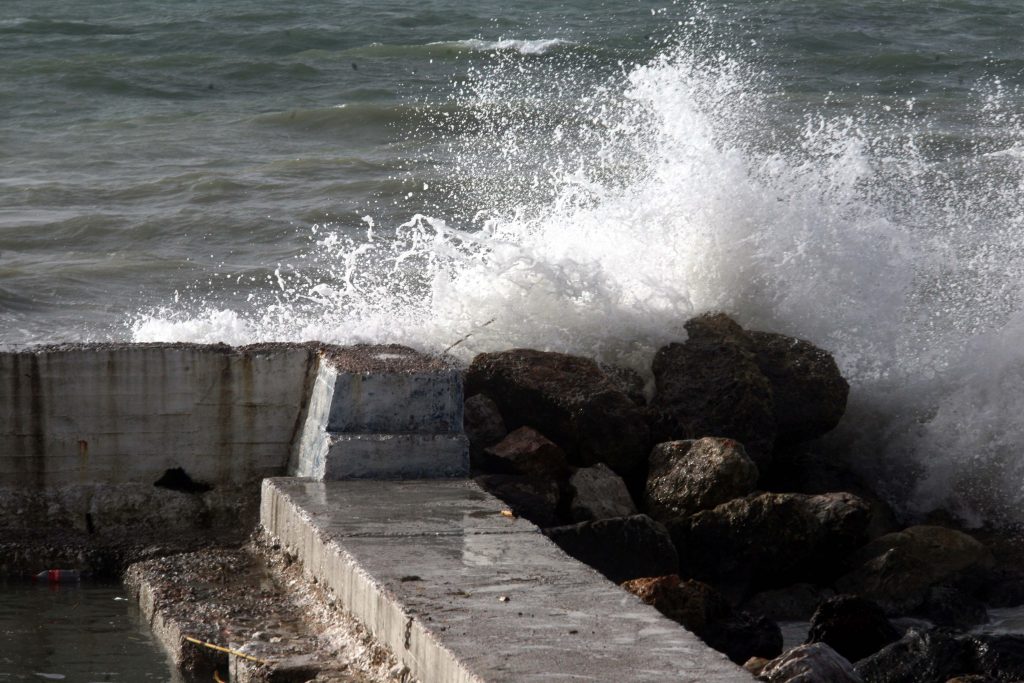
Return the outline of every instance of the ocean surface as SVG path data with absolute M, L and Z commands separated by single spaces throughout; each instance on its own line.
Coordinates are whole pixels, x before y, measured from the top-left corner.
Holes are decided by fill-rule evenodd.
M 238 344 L 262 340 L 387 341 L 462 355 L 520 345 L 586 354 L 644 369 L 658 345 L 681 338 L 683 320 L 704 310 L 725 309 L 745 325 L 802 336 L 832 351 L 853 386 L 849 413 L 829 448 L 854 462 L 909 513 L 948 507 L 971 522 L 1024 521 L 1024 419 L 1024 108 L 1024 5 L 1013 1 L 738 0 L 734 2 L 609 2 L 303 1 L 3 0 L 0 11 L 0 345 L 83 340 L 184 340 Z

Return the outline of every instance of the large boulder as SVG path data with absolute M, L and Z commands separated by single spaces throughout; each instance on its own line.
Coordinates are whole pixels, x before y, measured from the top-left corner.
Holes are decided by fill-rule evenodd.
M 859 676 L 850 662 L 825 643 L 814 643 L 799 646 L 788 651 L 764 666 L 761 670 L 758 679 L 772 683 L 864 683 L 864 679 Z
M 862 543 L 869 515 L 868 505 L 852 494 L 838 493 L 818 495 L 762 493 L 734 500 L 670 524 L 669 528 L 681 558 L 680 573 L 685 576 L 713 582 L 736 589 L 781 587 L 803 579 L 824 584 L 838 571 L 846 557 Z
M 665 527 L 645 515 L 634 515 L 629 517 L 605 519 L 545 529 L 544 533 L 566 553 L 598 570 L 612 581 L 619 583 L 636 578 L 672 574 L 678 572 L 678 556 Z
M 871 601 L 855 596 L 841 595 L 827 600 L 820 604 L 811 619 L 807 643 L 824 642 L 849 661 L 855 662 L 898 640 L 902 635 L 889 621 L 880 607 Z
M 683 581 L 676 575 L 636 579 L 623 583 L 623 588 L 637 596 L 702 639 L 711 647 L 727 655 L 733 661 L 741 665 L 752 657 L 772 658 L 782 651 L 782 636 L 778 625 L 764 617 L 759 617 L 735 610 L 724 596 L 709 585 L 698 581 Z
M 485 472 L 523 475 L 556 480 L 565 478 L 568 473 L 568 465 L 565 453 L 557 445 L 535 430 L 529 427 L 520 427 L 506 436 L 502 441 L 483 450 L 477 460 L 477 466 Z
M 576 521 L 587 521 L 618 517 L 627 517 L 638 513 L 624 481 L 609 468 L 600 463 L 592 467 L 578 469 L 569 479 L 568 490 L 571 497 L 570 508 L 570 516 Z
M 758 366 L 771 385 L 774 401 L 774 412 L 777 441 L 783 443 L 799 442 L 815 438 L 835 428 L 845 412 L 849 388 L 831 355 L 806 341 L 774 333 L 752 331 L 748 333 Z
M 499 498 L 509 506 L 513 513 L 528 520 L 541 527 L 556 526 L 562 523 L 559 513 L 560 501 L 560 489 L 557 482 L 545 478 L 517 475 L 494 474 L 476 476 L 475 481 L 485 490 Z
M 770 382 L 760 370 L 749 337 L 739 325 L 723 314 L 696 317 L 684 324 L 689 338 L 683 343 L 672 343 L 657 352 L 651 365 L 655 380 L 655 392 L 651 402 L 652 436 L 657 442 L 698 438 L 709 435 L 733 438 L 743 443 L 750 457 L 760 465 L 770 461 L 776 434 L 773 396 Z
M 899 640 L 856 663 L 855 670 L 868 683 L 943 683 L 956 676 L 975 672 L 974 655 L 971 647 L 948 633 L 938 629 L 920 630 L 912 628 Z
M 673 441 L 655 445 L 650 456 L 645 501 L 648 514 L 661 521 L 667 521 L 692 514 L 749 494 L 754 490 L 759 476 L 757 467 L 747 455 L 742 445 L 731 439 L 708 437 L 697 440 Z
M 871 506 L 871 518 L 867 533 L 869 540 L 903 528 L 898 524 L 895 512 L 887 502 L 873 492 L 863 479 L 844 462 L 805 445 L 789 445 L 775 450 L 771 468 L 763 473 L 758 482 L 759 489 L 775 492 L 818 494 L 837 491 L 845 491 L 855 494 Z
M 497 404 L 484 394 L 476 394 L 466 399 L 464 403 L 464 416 L 463 420 L 464 430 L 470 445 L 471 456 L 476 457 L 486 448 L 500 442 L 508 432 Z
M 472 362 L 465 375 L 466 393 L 485 393 L 497 403 L 508 427 L 514 429 L 523 426 L 532 426 L 558 444 L 575 464 L 587 466 L 602 462 L 624 476 L 643 468 L 649 450 L 649 431 L 642 410 L 611 382 L 594 361 L 570 355 L 525 349 L 516 349 L 502 352 L 479 354 Z
M 861 595 L 877 602 L 889 613 L 903 613 L 920 609 L 925 602 L 932 587 L 952 583 L 972 573 L 985 571 L 993 565 L 992 554 L 986 546 L 963 532 L 943 527 L 921 525 L 879 537 L 860 549 L 851 559 L 851 566 L 857 567 L 837 581 L 836 586 L 842 592 Z

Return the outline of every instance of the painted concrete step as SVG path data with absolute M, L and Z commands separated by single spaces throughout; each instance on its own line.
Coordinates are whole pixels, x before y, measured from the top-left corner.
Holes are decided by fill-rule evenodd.
M 503 515 L 505 505 L 467 480 L 353 481 L 318 482 L 298 477 L 264 480 L 260 517 L 264 529 L 303 564 L 306 571 L 334 591 L 341 603 L 382 641 L 425 683 L 520 682 L 556 680 L 713 683 L 752 680 L 751 676 L 679 626 L 586 566 L 568 557 L 527 521 Z

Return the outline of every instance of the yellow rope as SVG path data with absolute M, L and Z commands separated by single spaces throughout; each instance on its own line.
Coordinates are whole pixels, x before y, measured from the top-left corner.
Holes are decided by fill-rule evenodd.
M 269 665 L 272 663 L 265 660 L 260 659 L 242 652 L 199 640 L 193 637 L 185 636 L 184 639 L 189 642 L 215 650 L 223 652 L 252 661 L 262 665 Z

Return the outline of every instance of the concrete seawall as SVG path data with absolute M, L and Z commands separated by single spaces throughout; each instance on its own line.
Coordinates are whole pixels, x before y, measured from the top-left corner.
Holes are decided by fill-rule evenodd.
M 260 520 L 265 535 L 317 585 L 326 587 L 404 665 L 406 673 L 422 681 L 627 680 L 746 681 L 751 677 L 677 625 L 561 551 L 531 524 L 510 517 L 502 503 L 470 483 L 468 447 L 462 428 L 463 398 L 460 372 L 442 360 L 390 345 L 343 348 L 312 344 L 270 344 L 236 348 L 219 345 L 155 344 L 44 347 L 0 354 L 0 575 L 63 566 L 91 569 L 95 548 L 115 548 L 114 574 L 130 561 L 178 552 L 189 545 L 174 542 L 175 533 L 197 546 L 246 537 Z M 180 651 L 183 636 L 171 627 L 160 630 L 169 650 Z M 167 616 L 153 603 L 150 618 L 156 623 Z M 147 586 L 141 581 L 136 591 L 144 600 Z

